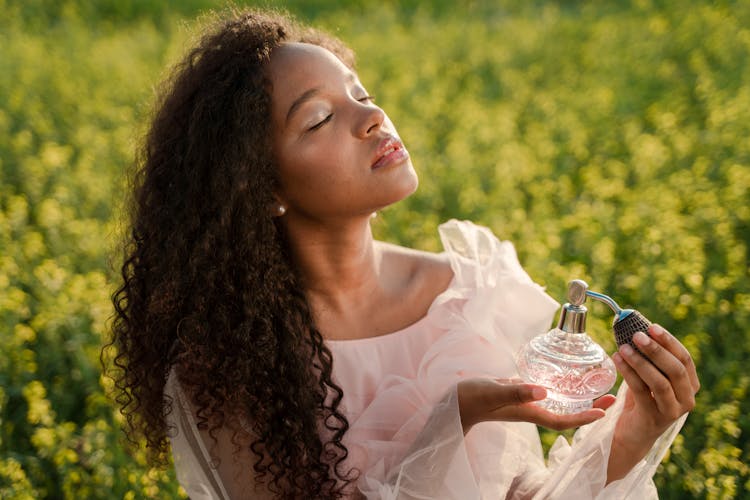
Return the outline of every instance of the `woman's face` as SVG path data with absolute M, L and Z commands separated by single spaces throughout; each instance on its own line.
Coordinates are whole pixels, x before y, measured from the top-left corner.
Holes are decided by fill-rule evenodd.
M 281 184 L 277 196 L 287 209 L 286 217 L 322 220 L 370 214 L 413 193 L 417 186 L 417 177 L 408 154 L 388 117 L 373 101 L 354 73 L 331 52 L 319 46 L 300 43 L 288 43 L 274 50 L 268 69 L 271 82 L 273 151 L 278 165 Z

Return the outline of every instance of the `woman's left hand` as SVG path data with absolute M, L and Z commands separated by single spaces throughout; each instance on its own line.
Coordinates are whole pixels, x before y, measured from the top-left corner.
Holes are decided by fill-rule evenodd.
M 653 363 L 651 363 L 628 345 L 624 345 L 611 357 L 630 389 L 626 396 L 623 411 L 616 425 L 609 464 L 608 482 L 623 477 L 628 470 L 644 457 L 655 441 L 670 425 L 695 406 L 695 396 L 700 386 L 694 362 L 686 348 L 672 335 L 659 325 L 654 324 L 649 327 L 649 336 L 641 332 L 634 334 L 633 341 L 638 347 Z

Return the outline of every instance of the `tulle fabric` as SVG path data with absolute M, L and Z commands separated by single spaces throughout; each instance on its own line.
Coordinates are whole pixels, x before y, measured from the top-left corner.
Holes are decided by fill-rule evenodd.
M 625 384 L 619 389 L 618 400 L 603 419 L 577 430 L 571 445 L 560 436 L 545 462 L 536 426 L 527 423 L 487 422 L 477 425 L 464 437 L 459 415 L 456 386 L 461 379 L 472 377 L 512 378 L 517 376 L 513 355 L 526 340 L 548 329 L 559 305 L 531 280 L 519 263 L 512 243 L 499 241 L 488 229 L 466 222 L 451 220 L 438 228 L 455 277 L 447 289 L 435 299 L 426 316 L 404 330 L 363 340 L 327 341 L 334 357 L 334 378 L 344 391 L 343 408 L 351 427 L 343 439 L 350 453 L 346 465 L 358 470 L 357 495 L 379 500 L 444 499 L 449 500 L 492 499 L 641 499 L 658 498 L 651 479 L 661 459 L 684 422 L 685 416 L 670 427 L 654 446 L 646 458 L 625 477 L 604 487 L 612 434 L 624 400 Z M 164 392 L 174 400 L 170 423 L 173 428 L 171 440 L 178 481 L 193 499 L 221 499 L 229 497 L 200 436 L 175 376 L 171 375 Z
M 186 492 L 191 500 L 229 500 L 230 498 L 198 430 L 190 404 L 179 384 L 175 371 L 171 369 L 165 388 L 165 394 L 172 409 L 167 420 L 173 458 L 177 477 L 180 484 Z

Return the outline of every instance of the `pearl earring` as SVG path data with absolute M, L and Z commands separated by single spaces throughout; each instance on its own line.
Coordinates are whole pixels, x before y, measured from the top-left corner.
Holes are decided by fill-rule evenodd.
M 285 214 L 286 210 L 286 209 L 283 205 L 279 205 L 277 208 L 277 212 L 278 216 L 282 216 Z

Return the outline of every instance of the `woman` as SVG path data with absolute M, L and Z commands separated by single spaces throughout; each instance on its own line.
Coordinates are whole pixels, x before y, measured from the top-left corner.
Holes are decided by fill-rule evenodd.
M 509 243 L 501 243 L 487 229 L 454 220 L 440 227 L 446 253 L 435 255 L 374 241 L 370 228 L 371 214 L 413 193 L 418 179 L 396 129 L 356 77 L 351 53 L 339 41 L 275 14 L 251 11 L 234 13 L 216 24 L 177 68 L 157 109 L 140 158 L 133 208 L 131 238 L 122 271 L 124 282 L 115 295 L 114 345 L 118 348 L 116 382 L 132 437 L 142 435 L 157 458 L 166 456 L 169 437 L 179 480 L 192 498 L 514 498 L 621 497 L 634 490 L 636 499 L 655 494 L 650 476 L 693 405 L 698 382 L 691 356 L 676 339 L 657 325 L 635 340 L 662 372 L 625 347 L 612 357 L 625 380 L 618 399 L 605 395 L 592 409 L 573 415 L 557 416 L 532 403 L 545 397 L 544 388 L 516 381 L 512 353 L 529 336 L 545 330 L 558 306 L 522 270 Z M 573 446 L 558 442 L 546 467 L 534 423 L 559 430 L 581 426 Z

